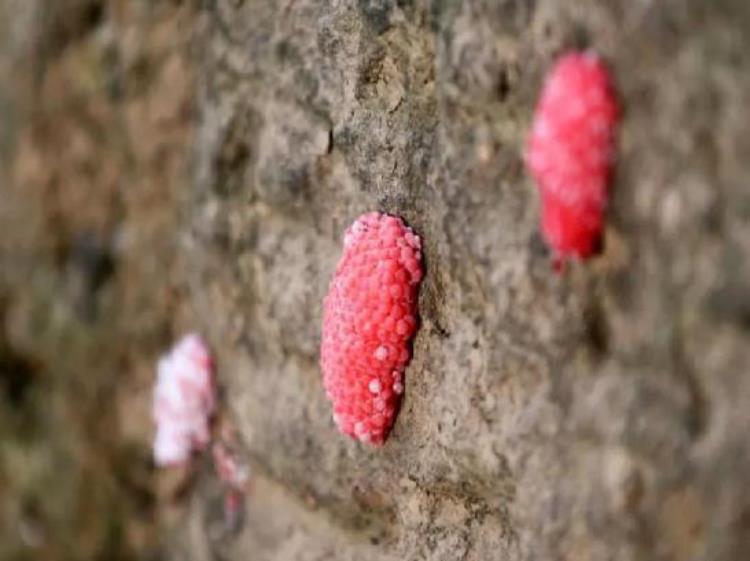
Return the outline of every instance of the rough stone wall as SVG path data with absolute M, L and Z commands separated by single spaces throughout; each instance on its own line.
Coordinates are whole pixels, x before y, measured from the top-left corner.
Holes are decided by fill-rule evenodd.
M 192 43 L 196 121 L 184 181 L 170 179 L 169 220 L 138 248 L 157 264 L 123 281 L 118 266 L 113 286 L 140 287 L 144 295 L 175 286 L 173 300 L 143 297 L 165 332 L 195 327 L 205 333 L 216 351 L 225 404 L 254 475 L 242 525 L 232 533 L 221 522 L 221 490 L 204 461 L 179 515 L 166 525 L 165 550 L 173 560 L 240 559 L 287 560 L 740 560 L 750 551 L 750 186 L 750 5 L 744 0 L 675 0 L 628 2 L 609 0 L 388 1 L 384 0 L 215 0 L 192 4 L 190 23 L 173 34 Z M 424 238 L 426 273 L 420 295 L 421 324 L 406 377 L 405 401 L 388 443 L 380 449 L 369 449 L 337 435 L 317 368 L 321 302 L 339 254 L 342 229 L 361 212 L 375 209 L 400 215 Z M 594 48 L 610 63 L 625 112 L 619 135 L 617 167 L 603 253 L 556 276 L 538 232 L 538 198 L 522 164 L 524 141 L 543 74 L 557 54 L 571 47 Z M 130 356 L 151 361 L 168 336 L 138 329 L 137 316 L 123 321 Z M 160 165 L 147 133 L 135 145 Z M 147 249 L 164 235 L 171 245 L 161 253 Z M 133 213 L 122 222 L 139 232 L 141 214 Z
M 749 227 L 750 66 L 745 55 L 750 12 L 745 2 L 500 1 L 496 2 L 270 1 L 216 2 L 206 42 L 192 212 L 192 295 L 219 354 L 228 404 L 257 477 L 244 529 L 236 539 L 211 539 L 204 525 L 191 526 L 190 538 L 235 559 L 252 550 L 256 559 L 739 559 L 750 547 L 750 487 L 745 483 L 750 462 Z M 427 273 L 420 296 L 421 324 L 406 382 L 406 400 L 387 446 L 374 451 L 339 437 L 333 429 L 316 362 L 322 297 L 339 253 L 342 229 L 359 213 L 373 208 L 403 216 L 424 238 Z M 542 76 L 555 55 L 570 47 L 594 48 L 611 63 L 625 111 L 604 252 L 596 261 L 555 276 L 537 234 L 538 200 L 522 164 L 524 139 Z M 196 498 L 195 517 L 206 506 Z

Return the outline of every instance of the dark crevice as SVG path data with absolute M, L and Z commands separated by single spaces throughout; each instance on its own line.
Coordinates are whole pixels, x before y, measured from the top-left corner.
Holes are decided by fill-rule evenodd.
M 42 58 L 50 57 L 63 51 L 66 46 L 86 36 L 101 24 L 106 14 L 106 9 L 102 0 L 89 0 L 78 2 L 50 2 L 47 7 L 42 9 L 42 15 L 45 31 L 41 38 L 41 44 Z
M 32 360 L 4 344 L 0 343 L 0 386 L 3 396 L 12 407 L 19 408 L 23 405 L 30 389 L 35 382 L 38 365 Z

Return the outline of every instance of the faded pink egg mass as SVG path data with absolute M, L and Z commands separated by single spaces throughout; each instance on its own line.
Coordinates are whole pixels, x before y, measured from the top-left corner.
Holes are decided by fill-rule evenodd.
M 156 434 L 153 446 L 154 461 L 157 465 L 164 466 L 181 464 L 189 460 L 192 452 L 202 450 L 210 441 L 210 422 L 216 403 L 216 394 L 212 360 L 207 346 L 200 336 L 191 333 L 183 338 L 164 356 L 158 362 L 156 383 L 154 388 L 152 413 L 156 426 Z

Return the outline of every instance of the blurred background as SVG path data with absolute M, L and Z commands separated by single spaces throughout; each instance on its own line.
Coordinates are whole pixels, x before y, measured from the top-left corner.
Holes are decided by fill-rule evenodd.
M 181 292 L 170 280 L 175 261 L 176 197 L 184 185 L 193 109 L 190 52 L 198 3 L 119 0 L 3 0 L 0 4 L 0 340 L 0 559 L 155 559 L 155 481 L 150 455 L 150 397 L 155 355 L 170 343 Z

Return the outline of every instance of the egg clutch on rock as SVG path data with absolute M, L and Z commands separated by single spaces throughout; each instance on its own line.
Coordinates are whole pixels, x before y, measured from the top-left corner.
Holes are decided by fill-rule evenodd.
M 404 388 L 404 371 L 411 355 L 410 342 L 417 328 L 417 293 L 423 273 L 420 238 L 399 217 L 373 212 L 360 216 L 345 232 L 343 254 L 339 262 L 324 302 L 321 344 L 321 364 L 326 392 L 333 405 L 333 419 L 342 432 L 360 441 L 378 445 L 384 442 L 393 424 Z
M 206 447 L 211 438 L 211 420 L 216 404 L 216 392 L 212 359 L 207 345 L 198 334 L 189 334 L 181 339 L 158 363 L 158 373 L 153 395 L 152 415 L 156 425 L 156 434 L 153 446 L 154 459 L 157 465 L 162 466 L 181 464 L 187 462 L 194 451 L 199 451 Z
M 583 260 L 595 254 L 599 245 L 609 193 L 608 188 L 614 160 L 614 137 L 619 115 L 619 109 L 609 74 L 602 60 L 592 52 L 573 52 L 564 55 L 556 62 L 547 77 L 535 111 L 533 126 L 528 141 L 526 163 L 539 188 L 542 205 L 542 232 L 559 265 L 571 258 Z

